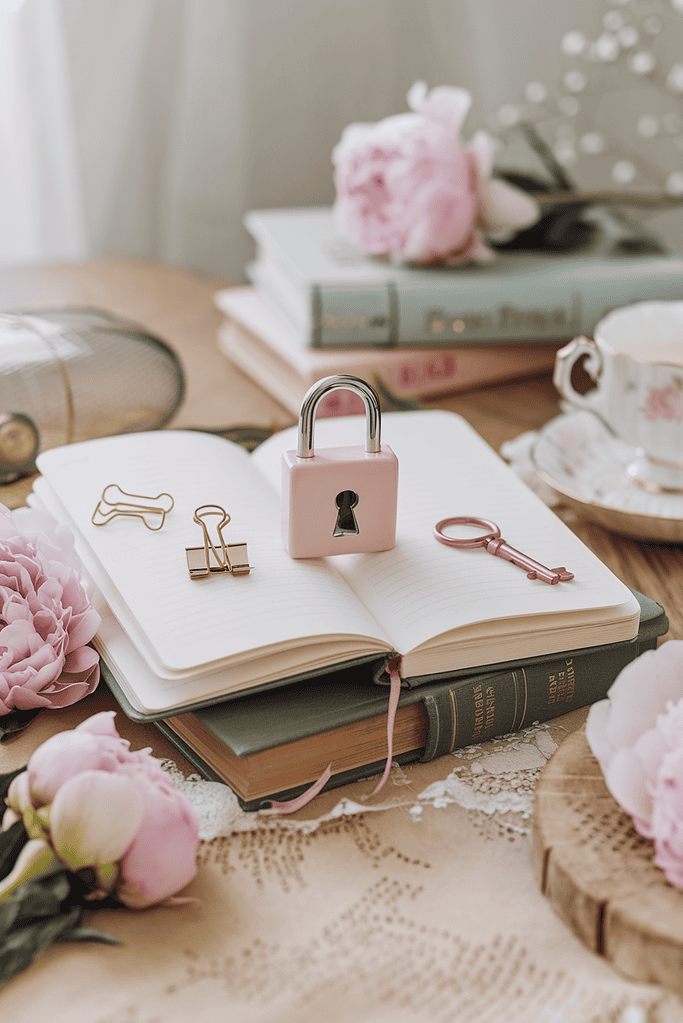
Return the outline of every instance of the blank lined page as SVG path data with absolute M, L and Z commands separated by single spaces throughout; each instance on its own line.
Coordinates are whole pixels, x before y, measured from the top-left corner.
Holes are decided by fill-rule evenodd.
M 505 618 L 516 631 L 548 626 L 548 615 L 565 616 L 577 611 L 634 604 L 631 592 L 514 473 L 462 417 L 444 411 L 389 413 L 382 418 L 382 442 L 390 444 L 399 459 L 399 498 L 396 546 L 393 550 L 371 555 L 350 555 L 334 559 L 345 578 L 389 636 L 394 647 L 405 654 L 458 627 Z M 564 566 L 576 575 L 573 581 L 550 586 L 539 580 L 529 580 L 524 570 L 481 549 L 456 549 L 435 541 L 431 532 L 438 521 L 457 515 L 493 519 L 507 543 L 548 567 Z M 320 447 L 362 441 L 362 430 L 357 416 L 316 422 L 315 443 Z M 292 436 L 276 435 L 252 455 L 275 486 L 278 449 L 292 445 Z
M 110 585 L 104 593 L 115 614 L 119 609 L 133 616 L 153 653 L 153 669 L 166 678 L 233 658 L 239 662 L 254 656 L 258 648 L 293 644 L 310 637 L 345 635 L 379 638 L 379 650 L 388 647 L 387 638 L 333 567 L 323 560 L 294 561 L 284 552 L 280 535 L 280 502 L 277 494 L 255 468 L 245 450 L 219 437 L 192 431 L 160 431 L 100 439 L 46 451 L 39 456 L 38 468 L 108 577 Z M 240 577 L 222 573 L 195 581 L 188 576 L 185 547 L 203 545 L 202 528 L 192 520 L 196 508 L 207 503 L 222 505 L 233 517 L 223 531 L 226 543 L 247 541 L 251 574 Z M 161 530 L 152 533 L 139 519 L 118 517 L 102 527 L 93 525 L 90 517 L 104 488 L 113 482 L 129 493 L 154 496 L 167 491 L 176 501 Z M 214 517 L 208 519 L 210 534 L 217 543 Z

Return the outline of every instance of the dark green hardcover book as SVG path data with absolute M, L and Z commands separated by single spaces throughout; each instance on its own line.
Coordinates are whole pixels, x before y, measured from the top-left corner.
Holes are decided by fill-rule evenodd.
M 289 799 L 303 791 L 331 762 L 333 773 L 327 789 L 381 772 L 387 752 L 386 723 L 388 691 L 372 682 L 366 672 L 351 668 L 327 675 L 321 682 L 315 679 L 236 699 L 156 722 L 161 731 L 172 741 L 203 776 L 230 784 L 244 809 L 257 810 L 273 799 Z M 632 640 L 507 663 L 485 673 L 457 673 L 401 690 L 394 731 L 394 759 L 400 763 L 416 760 L 426 761 L 471 744 L 516 731 L 537 721 L 548 720 L 602 699 L 623 667 L 644 651 L 655 648 L 659 637 L 668 631 L 668 619 L 660 604 L 635 592 L 642 609 L 638 636 Z

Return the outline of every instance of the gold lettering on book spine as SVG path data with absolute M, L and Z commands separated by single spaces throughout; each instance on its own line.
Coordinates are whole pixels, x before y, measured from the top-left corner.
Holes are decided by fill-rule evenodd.
M 476 741 L 482 733 L 484 725 L 484 700 L 483 696 L 482 685 L 479 684 L 473 687 L 474 705 L 475 711 L 474 724 L 474 728 L 472 736 L 472 741 Z
M 495 711 L 495 691 L 493 686 L 487 686 L 485 696 L 486 707 L 485 722 L 485 729 L 487 732 L 491 730 L 494 725 Z
M 573 664 L 573 657 L 566 660 L 564 669 L 558 669 L 556 673 L 549 675 L 548 682 L 548 706 L 558 703 L 572 704 L 575 690 L 575 674 Z
M 470 335 L 485 335 L 495 329 L 505 335 L 515 336 L 527 333 L 540 336 L 546 334 L 550 337 L 568 337 L 581 331 L 582 317 L 581 296 L 574 294 L 568 304 L 546 307 L 517 305 L 512 303 L 503 304 L 489 311 L 462 310 L 450 311 L 442 307 L 430 307 L 425 314 L 425 328 L 428 335 L 455 336 L 466 331 Z

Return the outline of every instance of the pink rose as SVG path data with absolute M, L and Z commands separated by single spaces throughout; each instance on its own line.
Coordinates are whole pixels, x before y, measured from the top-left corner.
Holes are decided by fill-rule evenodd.
M 663 869 L 669 882 L 683 889 L 683 641 L 670 640 L 664 643 L 655 651 L 647 651 L 624 668 L 609 690 L 607 699 L 594 704 L 590 709 L 586 725 L 586 735 L 591 749 L 601 765 L 607 786 L 618 803 L 632 816 L 636 829 L 644 836 L 655 841 L 655 863 Z
M 481 232 L 514 232 L 538 220 L 538 206 L 522 191 L 490 177 L 496 141 L 480 130 L 466 147 L 460 141 L 460 130 L 471 103 L 470 93 L 463 89 L 443 86 L 427 92 L 426 84 L 416 81 L 408 93 L 408 103 L 413 112 L 392 116 L 374 124 L 349 124 L 332 154 L 337 194 L 335 212 L 340 229 L 363 250 L 374 255 L 391 255 L 401 260 L 426 264 L 441 261 L 456 263 L 494 258 L 492 252 L 485 244 Z
M 75 554 L 72 535 L 48 516 L 30 509 L 19 509 L 13 513 L 0 504 L 0 716 L 17 709 L 60 708 L 74 703 L 93 691 L 99 680 L 99 656 L 89 645 L 100 623 L 100 616 L 92 607 L 82 576 L 81 564 Z
M 14 778 L 9 791 L 6 827 L 22 816 L 33 847 L 30 852 L 42 871 L 57 861 L 74 871 L 84 868 L 93 869 L 103 895 L 112 894 L 130 908 L 141 908 L 169 899 L 195 876 L 200 817 L 148 751 L 129 751 L 129 744 L 117 734 L 111 711 L 94 715 L 73 730 L 59 733 L 44 742 L 31 757 L 26 771 Z M 15 889 L 20 879 L 10 875 L 0 887 L 0 899 Z M 19 871 L 26 871 L 27 863 L 20 863 Z M 45 853 L 52 854 L 45 867 Z

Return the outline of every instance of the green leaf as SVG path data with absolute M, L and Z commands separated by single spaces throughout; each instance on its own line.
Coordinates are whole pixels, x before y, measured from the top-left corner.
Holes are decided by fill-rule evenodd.
M 12 977 L 27 968 L 35 959 L 39 953 L 66 932 L 73 928 L 80 916 L 80 907 L 74 905 L 64 913 L 33 922 L 14 930 L 7 937 L 0 947 L 0 983 L 4 983 Z
M 86 899 L 93 886 L 93 879 L 87 876 L 82 877 L 63 868 L 58 867 L 17 889 L 13 896 L 0 904 L 0 985 L 27 968 L 41 951 L 56 940 L 95 941 L 111 945 L 122 945 L 120 940 L 111 935 L 80 925 L 83 908 L 93 909 L 106 905 L 121 905 L 111 898 L 95 903 Z
M 0 985 L 28 967 L 42 950 L 56 940 L 94 940 L 110 944 L 120 944 L 114 937 L 79 925 L 86 891 L 82 880 L 65 869 L 57 869 L 29 882 L 17 890 L 13 897 L 0 905 Z M 92 903 L 85 904 L 92 908 Z
M 11 783 L 13 779 L 24 771 L 27 767 L 21 767 L 13 771 L 5 774 L 0 774 L 0 801 L 4 801 L 7 795 Z
M 16 920 L 17 924 L 51 917 L 74 905 L 79 905 L 79 901 L 71 898 L 72 890 L 69 877 L 66 868 L 56 868 L 55 870 L 34 879 L 17 890 L 16 899 L 19 904 L 19 911 Z M 10 899 L 7 904 L 11 905 L 14 900 Z
M 59 940 L 82 941 L 95 941 L 111 945 L 120 946 L 124 944 L 121 940 L 105 932 L 101 932 L 89 927 L 81 926 L 76 926 L 71 930 L 66 932 L 61 935 Z
M 0 716 L 0 742 L 8 738 L 15 736 L 29 725 L 39 712 L 39 709 L 31 710 L 16 710 L 6 715 Z
M 21 850 L 28 840 L 28 836 L 22 820 L 18 820 L 7 830 L 0 833 L 0 880 L 4 879 L 11 871 Z

